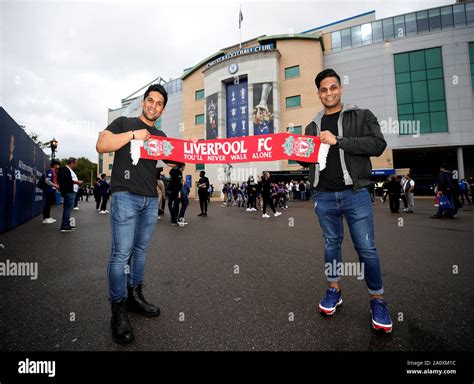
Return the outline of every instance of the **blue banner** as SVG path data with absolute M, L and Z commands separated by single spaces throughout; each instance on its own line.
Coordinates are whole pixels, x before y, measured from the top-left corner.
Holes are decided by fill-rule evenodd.
M 371 176 L 386 176 L 393 175 L 396 173 L 395 169 L 374 169 L 376 170 L 372 170 L 371 174 L 373 175 Z
M 248 122 L 248 91 L 247 80 L 239 80 L 241 81 L 227 84 L 226 91 L 226 107 L 227 129 L 227 138 L 241 137 L 249 135 Z
M 36 186 L 44 170 L 49 169 L 49 159 L 39 146 L 33 142 L 27 134 L 7 113 L 4 109 L 0 106 L 0 234 L 28 221 L 42 212 L 43 204 L 43 192 Z

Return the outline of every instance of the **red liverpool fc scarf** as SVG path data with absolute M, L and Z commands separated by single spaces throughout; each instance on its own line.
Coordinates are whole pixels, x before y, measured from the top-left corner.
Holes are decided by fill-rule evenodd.
M 228 163 L 287 160 L 293 160 L 311 163 L 320 163 L 320 170 L 325 168 L 326 158 L 330 145 L 321 143 L 319 137 L 311 136 L 305 136 L 287 133 L 272 134 L 225 139 L 203 140 L 183 140 L 158 136 L 152 136 L 145 142 L 141 140 L 132 140 L 131 145 L 132 162 L 135 166 L 140 159 L 167 160 L 185 163 L 215 163 L 219 164 Z

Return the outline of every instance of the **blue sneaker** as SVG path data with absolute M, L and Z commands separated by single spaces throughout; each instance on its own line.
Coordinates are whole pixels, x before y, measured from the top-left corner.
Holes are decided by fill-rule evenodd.
M 339 293 L 336 288 L 329 288 L 326 293 L 326 295 L 323 299 L 319 304 L 320 313 L 321 312 L 329 316 L 334 314 L 336 310 L 337 306 L 338 306 L 342 304 L 341 294 L 340 290 Z
M 389 334 L 392 330 L 392 322 L 388 308 L 387 304 L 384 300 L 380 299 L 371 299 L 370 303 L 372 318 L 372 325 L 374 329 L 378 330 L 382 330 Z

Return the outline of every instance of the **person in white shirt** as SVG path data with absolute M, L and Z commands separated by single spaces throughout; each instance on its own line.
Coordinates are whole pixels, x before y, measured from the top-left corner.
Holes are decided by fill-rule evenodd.
M 411 178 L 410 174 L 408 174 L 403 177 L 402 183 L 403 193 L 405 194 L 407 202 L 407 208 L 403 211 L 409 213 L 413 213 L 414 211 L 414 193 L 415 183 L 413 179 Z

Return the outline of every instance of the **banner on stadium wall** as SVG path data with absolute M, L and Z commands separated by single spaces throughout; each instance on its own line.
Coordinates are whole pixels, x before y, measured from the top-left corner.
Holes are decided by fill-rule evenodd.
M 42 212 L 43 204 L 43 192 L 37 187 L 37 183 L 44 171 L 49 168 L 49 159 L 38 145 L 34 143 L 24 130 L 12 119 L 4 109 L 0 107 L 0 224 L 0 234 L 28 221 Z
M 253 85 L 253 103 L 254 107 L 253 114 L 253 121 L 254 135 L 273 134 L 274 132 L 273 117 L 273 91 L 271 83 L 258 83 Z
M 209 141 L 209 139 L 216 139 L 218 136 L 218 94 L 216 93 L 211 95 L 206 98 L 206 137 Z
M 249 136 L 248 117 L 248 91 L 247 80 L 243 79 L 236 83 L 230 83 L 226 85 L 226 104 L 227 138 L 232 138 L 245 136 Z
M 330 145 L 321 143 L 319 137 L 298 135 L 289 133 L 278 133 L 278 134 L 251 136 L 229 139 L 201 140 L 183 140 L 158 136 L 152 136 L 145 142 L 141 140 L 131 140 L 131 147 L 132 162 L 135 166 L 140 159 L 167 160 L 185 163 L 199 163 L 216 164 L 263 161 L 292 160 L 311 163 L 320 163 L 320 170 L 325 169 L 327 153 Z

